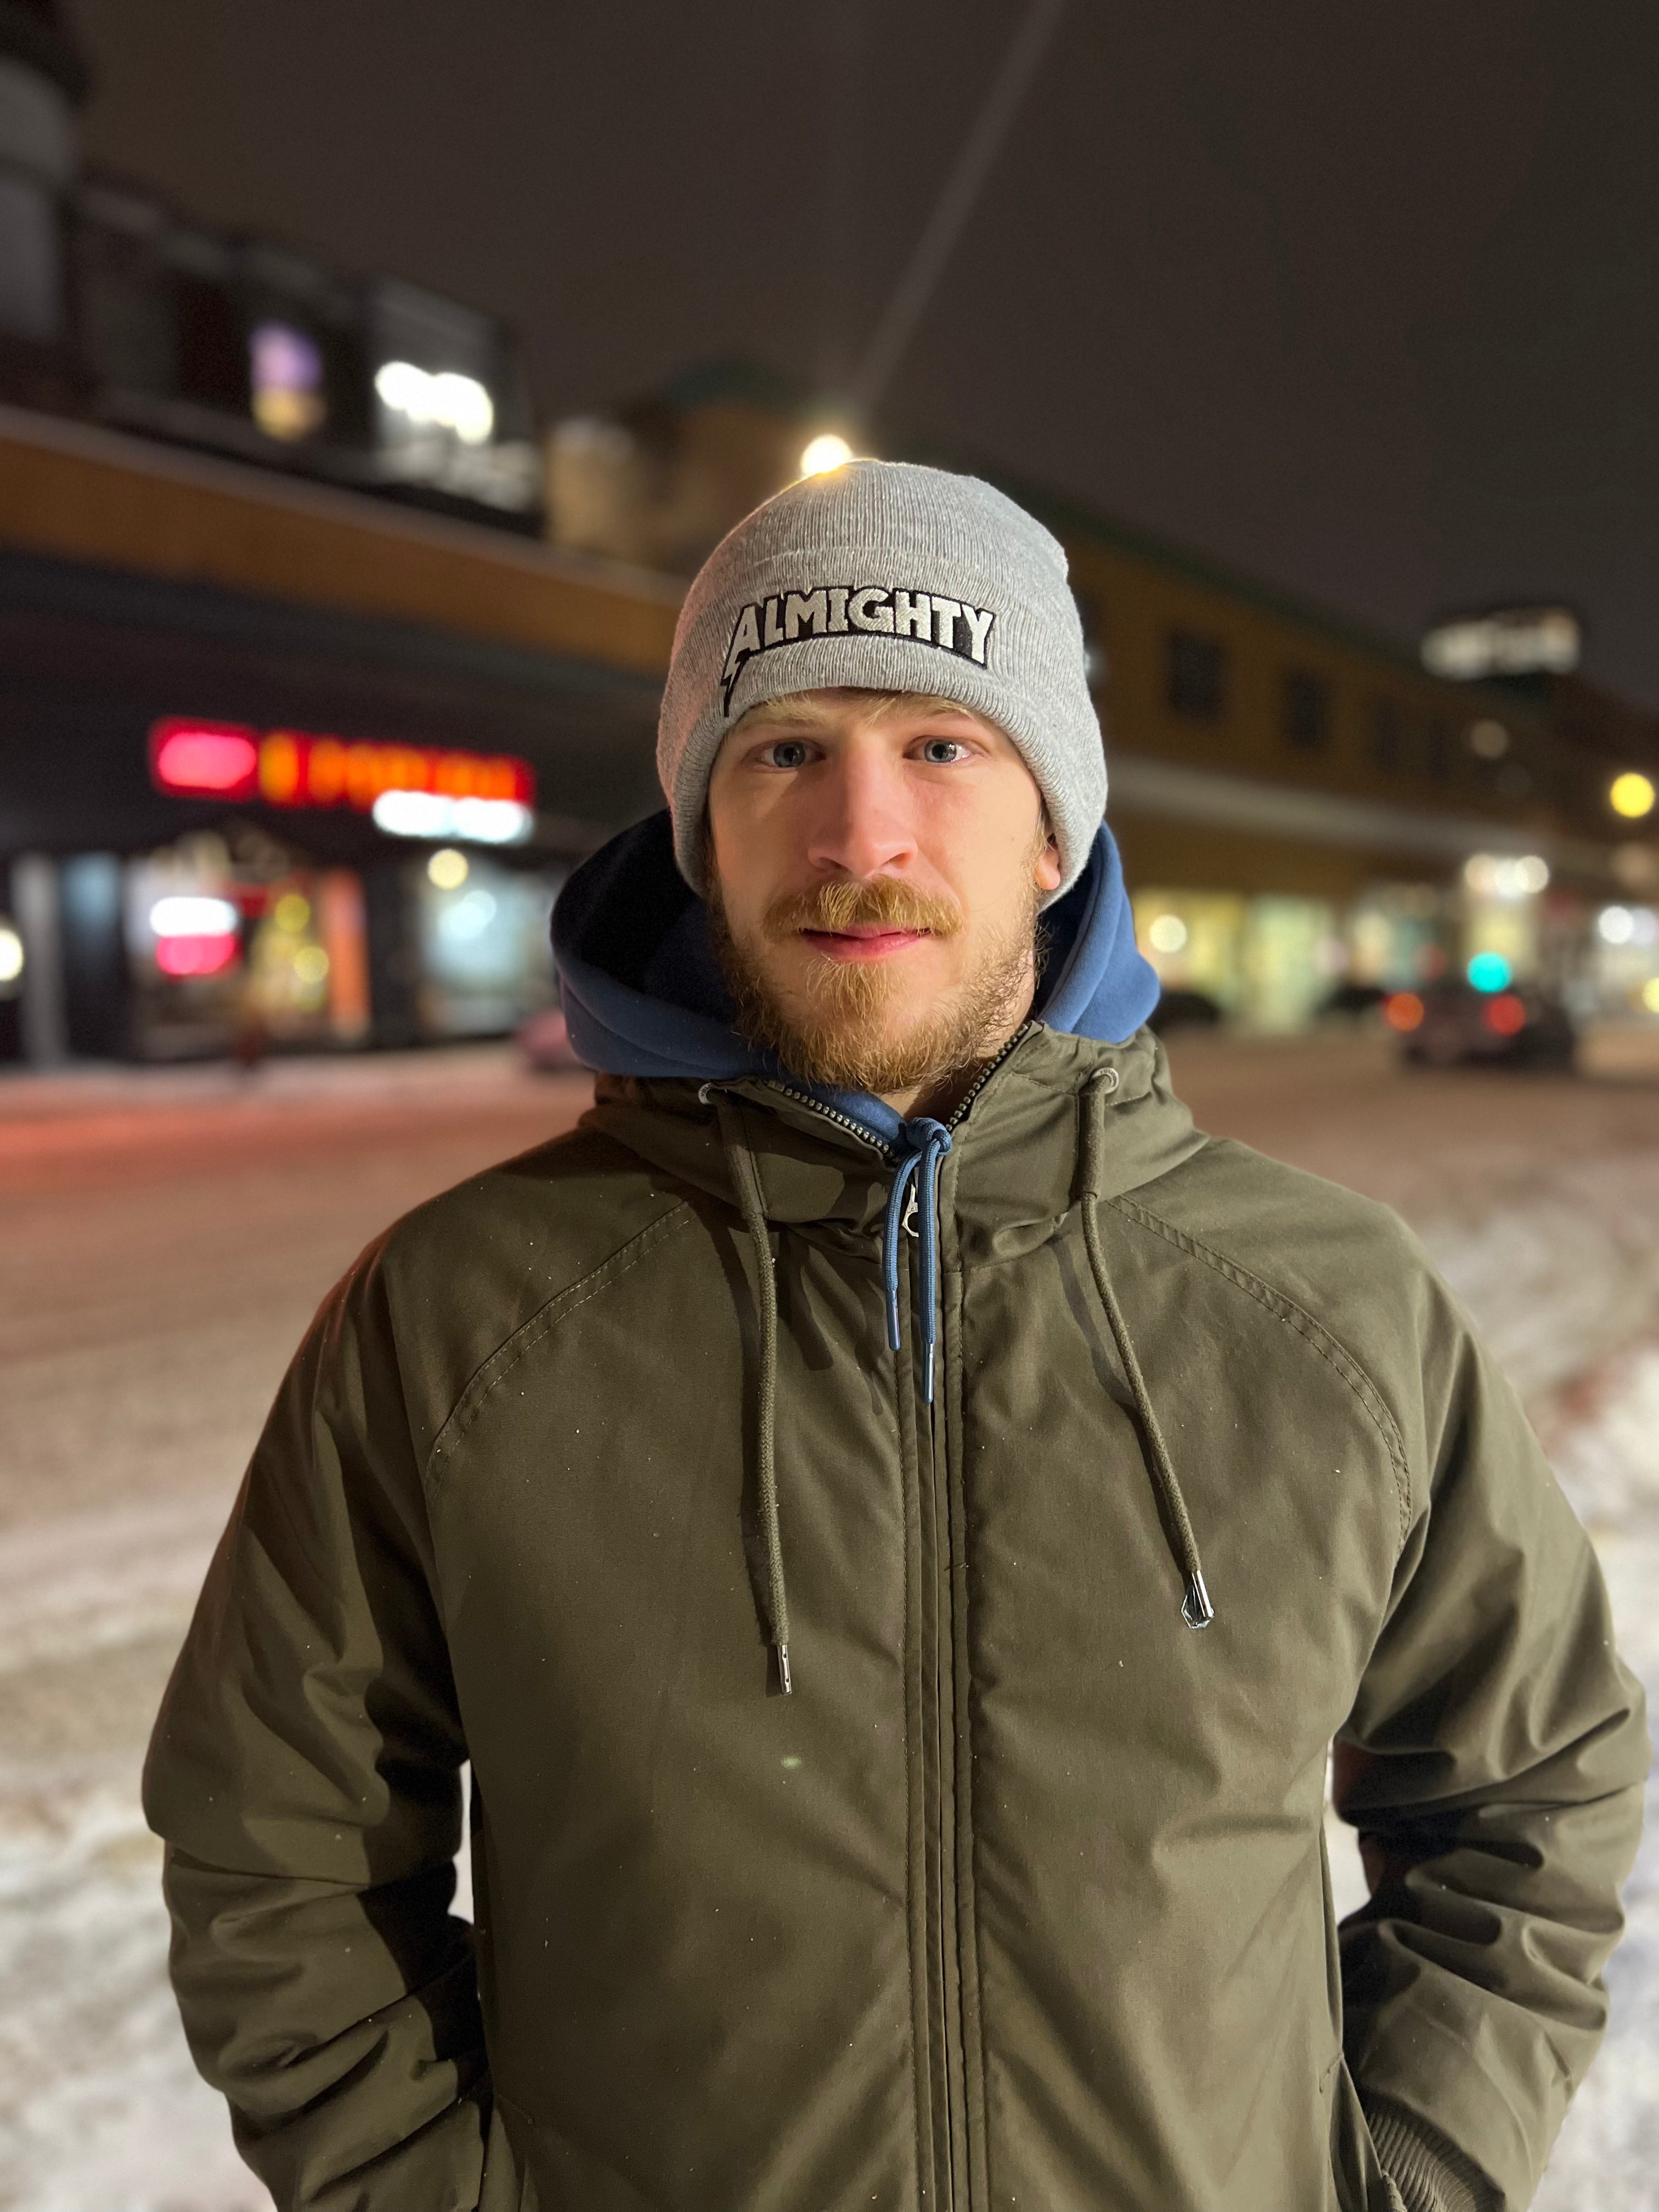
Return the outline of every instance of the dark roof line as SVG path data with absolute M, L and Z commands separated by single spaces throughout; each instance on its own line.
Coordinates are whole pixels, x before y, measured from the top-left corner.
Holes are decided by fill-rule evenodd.
M 0 548 L 0 608 L 41 611 L 149 632 L 177 632 L 246 648 L 313 654 L 362 665 L 455 674 L 544 696 L 584 695 L 612 700 L 623 714 L 653 722 L 661 679 L 592 659 L 441 628 L 427 622 L 307 605 L 199 580 L 148 576 L 45 554 Z

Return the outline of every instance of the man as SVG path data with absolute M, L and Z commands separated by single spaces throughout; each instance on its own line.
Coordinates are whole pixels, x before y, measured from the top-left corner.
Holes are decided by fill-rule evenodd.
M 1171 1093 L 1103 809 L 1105 772 L 1061 551 L 1030 517 L 972 479 L 866 461 L 781 494 L 718 548 L 687 598 L 663 706 L 659 760 L 671 810 L 619 839 L 572 878 L 555 921 L 570 1034 L 602 1079 L 581 1128 L 422 1207 L 374 1246 L 322 1310 L 261 1441 L 159 1721 L 147 1781 L 176 1929 L 173 1971 L 194 2051 L 280 2205 L 337 2212 L 933 2212 L 1492 2211 L 1525 2205 L 1598 2035 L 1647 1755 L 1638 1690 L 1613 1655 L 1601 1579 L 1515 1401 L 1410 1237 L 1383 1209 L 1197 1131 Z M 1322 1842 L 1328 1748 L 1335 1738 L 1341 1808 L 1361 1831 L 1371 1904 L 1336 1929 Z M 447 1914 L 468 1758 L 477 1935 Z

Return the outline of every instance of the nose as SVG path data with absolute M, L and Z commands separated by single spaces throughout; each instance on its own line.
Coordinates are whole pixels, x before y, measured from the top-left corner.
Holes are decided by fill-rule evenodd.
M 818 805 L 807 848 L 813 867 L 830 876 L 844 875 L 866 880 L 883 873 L 902 872 L 917 854 L 916 834 L 904 777 L 884 749 L 852 744 L 838 751 L 827 763 L 817 788 Z

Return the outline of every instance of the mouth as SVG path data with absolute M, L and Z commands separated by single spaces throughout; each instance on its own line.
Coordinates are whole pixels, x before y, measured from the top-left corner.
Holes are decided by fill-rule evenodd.
M 844 931 L 802 930 L 799 933 L 803 941 L 824 957 L 842 963 L 871 963 L 890 958 L 927 939 L 933 933 L 925 930 L 890 928 L 874 924 L 853 927 Z

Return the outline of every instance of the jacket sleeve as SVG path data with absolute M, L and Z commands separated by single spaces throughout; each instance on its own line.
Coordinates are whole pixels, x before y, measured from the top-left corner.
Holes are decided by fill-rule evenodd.
M 458 2212 L 478 2203 L 489 2099 L 469 1928 L 449 1913 L 460 1818 L 459 1769 L 465 1753 L 433 1588 L 428 1531 L 379 1265 L 371 1256 L 325 1306 L 282 1388 L 210 1571 L 156 1723 L 145 1771 L 145 1813 L 167 1844 L 165 1887 L 173 1922 L 172 1976 L 196 2064 L 229 2102 L 238 2148 L 286 2212 Z
M 1382 2161 L 1413 2212 L 1519 2212 L 1530 2203 L 1570 2099 L 1600 2043 L 1607 2012 L 1601 1969 L 1623 1927 L 1619 1891 L 1636 1855 L 1649 1751 L 1641 1688 L 1615 1654 L 1607 1595 L 1593 1547 L 1560 1492 L 1514 1393 L 1478 1344 L 1454 1300 L 1424 1262 L 1406 1297 L 1413 1351 L 1396 1401 L 1415 1495 L 1388 1613 L 1336 1753 L 1337 1809 L 1358 1828 L 1373 1896 L 1341 1930 L 1346 2054 Z

